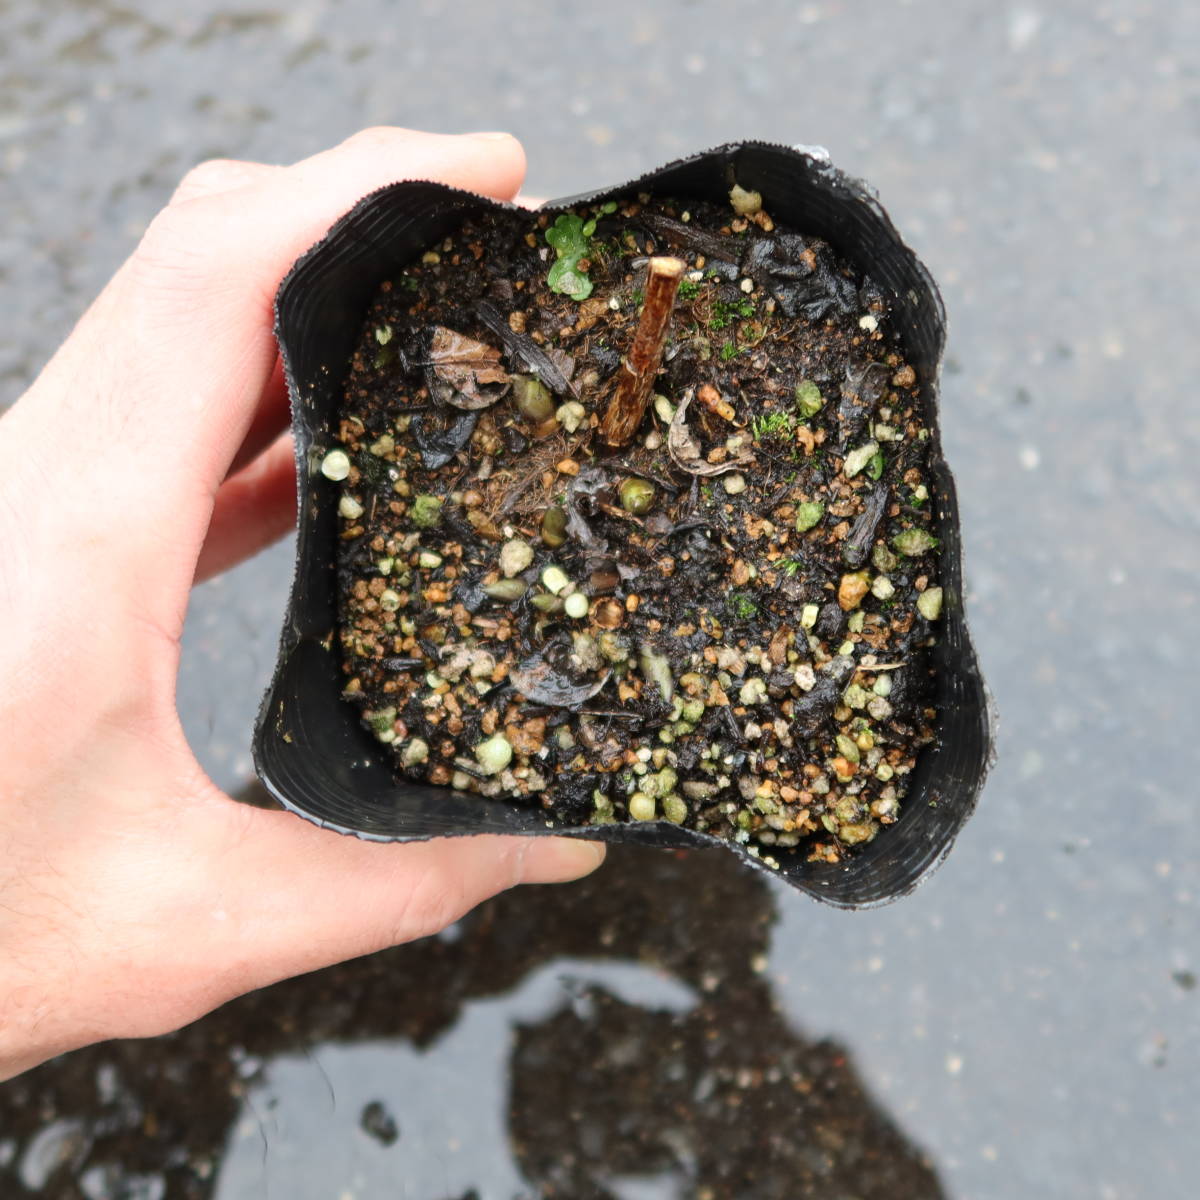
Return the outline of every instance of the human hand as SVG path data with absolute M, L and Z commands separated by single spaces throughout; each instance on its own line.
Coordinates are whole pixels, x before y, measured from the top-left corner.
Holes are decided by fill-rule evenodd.
M 284 533 L 294 520 L 294 464 L 271 319 L 275 288 L 293 260 L 364 194 L 399 178 L 429 178 L 508 200 L 518 191 L 525 166 L 521 146 L 506 134 L 448 137 L 377 128 L 291 167 L 217 161 L 196 167 L 30 390 L 0 421 L 0 739 L 0 1079 L 67 1049 L 107 1038 L 152 1035 L 178 1027 L 246 990 L 439 930 L 484 898 L 516 883 L 567 881 L 599 865 L 603 848 L 582 842 L 485 836 L 383 846 L 327 832 L 291 815 L 235 804 L 206 777 L 184 738 L 174 700 L 180 640 L 191 583 L 233 565 Z

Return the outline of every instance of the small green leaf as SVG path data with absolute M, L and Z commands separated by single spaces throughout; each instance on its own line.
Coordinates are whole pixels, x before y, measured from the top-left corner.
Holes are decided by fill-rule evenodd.
M 577 301 L 581 301 L 589 297 L 594 287 L 589 278 L 584 274 L 576 270 L 566 260 L 560 259 L 551 267 L 547 277 L 548 286 L 554 291 L 568 296 Z
M 587 275 L 578 269 L 578 263 L 588 255 L 590 249 L 588 240 L 595 227 L 594 221 L 588 221 L 587 226 L 577 214 L 565 213 L 559 215 L 552 226 L 546 230 L 545 237 L 548 244 L 556 250 L 557 259 L 548 272 L 547 282 L 550 289 L 580 302 L 590 296 L 593 286 Z

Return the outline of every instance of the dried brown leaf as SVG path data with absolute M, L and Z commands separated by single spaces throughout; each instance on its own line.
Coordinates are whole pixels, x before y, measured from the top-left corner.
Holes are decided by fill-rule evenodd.
M 575 366 L 575 359 L 560 348 L 550 347 L 545 350 L 546 356 L 566 382 L 569 389 Z
M 460 409 L 477 410 L 489 407 L 503 396 L 511 384 L 511 377 L 500 364 L 501 351 L 445 327 L 437 326 L 433 332 L 430 349 L 430 359 L 434 376 L 447 386 L 439 390 L 439 398 Z
M 720 463 L 710 463 L 704 460 L 699 444 L 687 426 L 686 419 L 687 410 L 694 395 L 690 390 L 685 393 L 676 410 L 668 431 L 667 448 L 673 460 L 680 469 L 692 475 L 704 477 L 717 476 L 753 462 L 753 455 L 746 453 L 736 457 L 731 457 Z

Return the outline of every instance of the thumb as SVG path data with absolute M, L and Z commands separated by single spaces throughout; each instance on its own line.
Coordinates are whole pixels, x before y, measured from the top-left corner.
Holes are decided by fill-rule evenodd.
M 574 880 L 594 870 L 605 858 L 605 848 L 597 842 L 557 837 L 469 836 L 402 844 L 369 842 L 320 828 L 293 814 L 245 807 L 221 796 L 223 832 L 209 843 L 209 879 L 221 879 L 221 928 L 208 930 L 221 944 L 213 949 L 228 963 L 227 992 L 231 995 L 436 932 L 484 900 L 519 883 L 549 884 Z

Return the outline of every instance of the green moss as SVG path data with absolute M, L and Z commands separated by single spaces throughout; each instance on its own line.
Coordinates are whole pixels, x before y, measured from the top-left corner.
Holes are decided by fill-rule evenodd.
M 811 501 L 797 505 L 795 527 L 796 531 L 801 533 L 809 531 L 819 523 L 824 515 L 825 507 L 823 503 L 818 501 Z
M 879 541 L 875 545 L 872 552 L 872 561 L 877 570 L 886 573 L 895 569 L 899 564 L 899 560 L 896 555 L 891 552 L 883 541 Z
M 732 302 L 719 300 L 714 304 L 713 315 L 709 322 L 709 328 L 713 330 L 720 330 L 726 328 L 737 319 L 745 319 L 754 315 L 755 309 L 753 301 L 749 299 L 744 299 Z
M 916 557 L 926 552 L 937 548 L 938 543 L 936 538 L 925 530 L 916 528 L 903 530 L 892 539 L 892 545 L 899 553 L 908 557 Z
M 409 515 L 412 524 L 420 528 L 433 528 L 439 523 L 441 512 L 441 501 L 438 497 L 427 494 L 419 494 L 413 500 Z
M 755 617 L 758 612 L 758 606 L 750 596 L 742 592 L 734 592 L 729 595 L 728 606 L 736 617 L 746 620 Z
M 392 727 L 398 713 L 394 706 L 389 706 L 374 713 L 369 719 L 371 726 L 377 733 L 386 731 Z
M 775 439 L 782 439 L 790 436 L 794 428 L 795 420 L 791 413 L 781 412 L 774 412 L 755 417 L 751 425 L 751 431 L 756 440 Z
M 803 417 L 807 419 L 815 415 L 823 407 L 825 402 L 816 383 L 807 379 L 802 381 L 795 387 L 795 399 L 797 407 Z
M 593 794 L 593 814 L 591 823 L 597 825 L 614 823 L 616 819 L 612 802 L 602 791 L 596 790 Z

